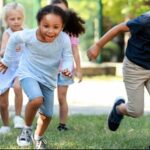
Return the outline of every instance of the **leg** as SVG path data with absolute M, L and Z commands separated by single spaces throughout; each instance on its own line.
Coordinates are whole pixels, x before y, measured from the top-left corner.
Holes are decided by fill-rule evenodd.
M 37 124 L 34 136 L 35 146 L 36 149 L 45 149 L 46 147 L 46 143 L 44 141 L 46 140 L 43 140 L 43 136 L 52 118 L 53 113 L 54 97 L 54 91 L 50 89 L 43 85 L 40 85 L 42 92 L 44 96 L 44 101 L 41 107 L 40 106 L 40 111 L 39 116 L 37 122 Z
M 59 113 L 60 123 L 65 124 L 68 116 L 68 106 L 66 98 L 67 98 L 67 94 L 68 86 L 58 86 L 58 94 L 59 108 Z
M 23 89 L 29 98 L 30 101 L 27 103 L 25 111 L 25 126 L 22 131 L 20 135 L 21 136 L 18 136 L 17 140 L 17 144 L 20 146 L 24 147 L 25 146 L 29 146 L 31 144 L 32 140 L 31 141 L 32 127 L 32 123 L 35 117 L 37 111 L 43 103 L 43 95 L 40 87 L 40 83 L 35 80 L 31 78 L 26 78 L 22 80 L 21 79 L 21 84 L 23 88 Z
M 37 112 L 37 111 L 42 104 L 43 102 L 43 97 L 38 97 L 32 100 L 33 101 L 28 102 L 25 110 L 25 124 L 28 126 L 32 126 L 33 121 Z
M 0 96 L 0 111 L 3 124 L 3 125 L 0 129 L 0 134 L 5 134 L 9 132 L 10 132 L 9 121 L 9 113 L 8 109 L 9 101 L 8 100 L 9 88 L 6 92 L 1 95 Z
M 22 87 L 21 89 L 20 83 L 17 77 L 14 81 L 13 88 L 14 88 L 15 98 L 15 112 L 16 116 L 20 116 L 21 114 L 23 100 Z
M 68 116 L 68 108 L 67 97 L 67 93 L 69 85 L 73 84 L 74 82 L 73 78 L 67 78 L 60 74 L 58 74 L 58 78 L 57 83 L 58 84 L 57 89 L 58 98 L 59 104 L 59 126 L 56 128 L 60 131 L 64 131 L 69 129 L 66 127 L 66 123 Z
M 22 117 L 21 116 L 22 107 L 23 101 L 23 96 L 22 89 L 20 85 L 19 79 L 17 77 L 14 81 L 13 88 L 14 88 L 15 98 L 15 116 L 13 120 L 14 124 L 14 128 L 23 128 L 24 126 L 24 121 Z
M 46 130 L 51 120 L 51 117 L 48 117 L 43 114 L 40 113 L 37 121 L 37 127 L 35 131 L 35 135 L 42 136 Z
M 29 146 L 32 142 L 32 124 L 35 117 L 36 113 L 38 109 L 41 105 L 43 102 L 43 98 L 41 97 L 37 97 L 39 98 L 36 98 L 29 102 L 28 103 L 25 110 L 25 126 L 21 132 L 20 136 L 17 137 L 17 142 L 18 146 L 24 147 Z
M 133 117 L 138 117 L 142 115 L 144 111 L 144 84 L 148 77 L 146 70 L 141 67 L 136 65 L 125 58 L 124 60 L 123 71 L 123 76 L 127 94 L 128 98 L 128 102 L 129 103 L 125 104 L 125 101 L 122 99 L 117 100 L 114 105 L 108 119 L 108 126 L 110 130 L 115 131 L 117 130 L 122 120 L 124 115 L 125 115 Z
M 125 105 L 121 105 L 117 107 L 119 112 L 124 115 L 130 116 L 136 118 L 136 117 L 140 117 L 144 112 L 144 89 L 145 83 L 148 79 L 149 77 L 149 73 L 143 68 L 133 63 L 127 59 L 124 63 L 123 73 L 123 77 L 126 89 L 128 100 L 127 104 Z
M 44 139 L 43 140 L 43 135 L 48 127 L 48 126 L 51 121 L 51 117 L 48 117 L 43 114 L 40 113 L 37 121 L 37 125 L 34 135 L 33 140 L 34 138 L 35 148 L 36 149 L 46 149 L 47 145 L 46 147 L 46 143 Z
M 0 96 L 0 110 L 1 116 L 4 126 L 9 126 L 9 113 L 8 109 L 9 101 L 8 100 L 9 88 L 6 92 L 1 95 Z

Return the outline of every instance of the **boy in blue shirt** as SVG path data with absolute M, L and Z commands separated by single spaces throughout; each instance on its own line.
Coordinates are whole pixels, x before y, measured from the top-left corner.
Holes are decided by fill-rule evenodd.
M 144 88 L 145 86 L 148 91 L 150 94 L 150 12 L 147 12 L 138 17 L 127 22 L 121 23 L 117 25 L 111 29 L 97 42 L 90 47 L 87 53 L 89 60 L 96 59 L 96 58 L 105 44 L 120 33 L 125 32 L 130 32 L 131 34 L 130 38 L 129 38 L 125 54 L 125 57 L 123 63 L 123 79 L 125 84 L 128 100 L 126 104 L 124 99 L 120 98 L 116 100 L 110 113 L 108 119 L 108 126 L 111 131 L 116 131 L 118 128 L 124 115 L 136 118 L 136 117 L 140 117 L 144 112 Z

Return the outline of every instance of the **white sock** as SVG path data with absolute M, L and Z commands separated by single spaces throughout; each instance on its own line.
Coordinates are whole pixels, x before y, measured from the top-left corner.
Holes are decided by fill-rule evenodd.
M 28 129 L 32 129 L 32 126 L 30 126 L 24 125 L 24 128 Z
M 34 134 L 34 140 L 38 141 L 44 137 L 42 136 L 41 136 Z

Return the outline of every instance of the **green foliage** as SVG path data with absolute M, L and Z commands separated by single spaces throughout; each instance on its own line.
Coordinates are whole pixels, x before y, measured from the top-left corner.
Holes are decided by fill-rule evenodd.
M 115 42 L 111 41 L 107 43 L 102 50 L 101 55 L 98 57 L 97 62 L 100 62 L 98 63 L 103 62 L 117 62 L 118 60 L 118 58 L 120 54 L 120 47 Z
M 85 54 L 88 48 L 96 41 L 100 38 L 99 35 L 103 32 L 104 33 L 109 30 L 112 26 L 128 19 L 133 18 L 143 13 L 144 12 L 149 11 L 150 1 L 148 0 L 68 0 L 69 6 L 70 8 L 74 10 L 84 19 L 86 23 L 85 25 L 86 33 L 80 36 L 80 49 L 84 56 L 81 56 L 86 60 Z M 26 25 L 30 28 L 35 27 L 37 26 L 35 17 L 37 12 L 39 8 L 49 4 L 50 1 L 44 0 L 15 0 L 16 1 L 21 3 L 24 5 L 26 12 Z M 5 2 L 9 2 L 14 0 L 6 0 L 5 1 Z M 102 2 L 102 6 L 101 8 L 100 2 Z M 102 10 L 102 15 L 100 10 Z M 99 58 L 97 59 L 101 59 L 103 58 Z M 97 61 L 100 62 L 102 61 Z M 101 29 L 101 33 L 100 32 Z
M 114 1 L 106 0 L 102 0 L 104 6 L 103 8 L 103 12 L 104 16 L 106 13 L 108 17 L 109 15 L 110 20 L 114 23 L 117 23 L 125 20 L 125 18 L 133 18 L 147 11 L 149 11 L 149 0 L 112 0 Z
M 113 1 L 107 0 L 102 0 L 102 4 L 103 4 L 102 8 L 100 8 L 100 0 L 88 0 L 90 1 L 84 0 L 68 0 L 70 8 L 74 9 L 86 22 L 85 26 L 86 30 L 86 33 L 82 36 L 80 38 L 80 46 L 82 51 L 87 51 L 87 50 L 95 41 L 99 39 L 100 25 L 101 21 L 103 21 L 102 30 L 103 33 L 107 32 L 113 25 L 117 24 L 126 20 L 127 19 L 135 17 L 139 15 L 144 12 L 149 10 L 148 0 L 111 0 Z M 99 63 L 103 61 L 111 61 L 114 56 L 114 54 L 119 55 L 119 49 L 118 45 L 116 49 L 117 53 L 114 49 L 110 51 L 106 50 L 106 51 L 104 50 L 109 48 L 104 48 L 103 53 L 102 51 L 103 54 L 98 57 L 97 62 Z M 98 20 L 100 19 L 100 9 L 103 9 L 103 14 L 102 20 Z
M 98 0 L 93 0 L 95 1 L 91 0 L 86 1 L 88 0 L 68 0 L 69 4 L 69 7 L 78 12 L 78 14 L 86 20 L 88 20 L 92 18 L 93 20 L 96 16 L 97 18 L 98 9 L 100 9 L 96 6 L 98 6 Z
M 98 24 L 99 8 L 99 0 L 81 0 L 68 0 L 69 4 L 69 7 L 77 12 L 86 22 L 85 26 L 86 32 L 85 34 L 80 36 L 80 47 L 81 51 L 87 51 L 87 50 L 95 40 L 95 34 L 98 36 L 96 37 L 98 40 L 99 30 Z M 85 61 L 85 52 L 83 57 Z

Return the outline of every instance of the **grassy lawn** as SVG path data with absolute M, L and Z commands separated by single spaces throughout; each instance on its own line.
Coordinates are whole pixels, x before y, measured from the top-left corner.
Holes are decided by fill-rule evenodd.
M 146 115 L 140 118 L 136 119 L 131 118 L 127 117 L 123 120 L 121 125 L 117 132 L 112 132 L 107 129 L 107 125 L 106 123 L 107 119 L 107 115 L 102 115 L 98 116 L 94 115 L 89 116 L 83 115 L 74 115 L 69 117 L 68 123 L 70 130 L 66 132 L 59 132 L 56 128 L 58 124 L 58 117 L 56 116 L 55 115 L 47 131 L 46 135 L 48 144 L 50 148 L 55 149 L 147 149 L 150 144 L 150 116 Z M 17 147 L 16 142 L 16 138 L 20 131 L 20 130 L 12 128 L 12 133 L 9 134 L 4 136 L 0 136 L 0 148 L 3 149 L 17 149 L 20 147 Z M 29 149 L 33 148 L 32 145 Z M 11 124 L 12 126 L 12 121 Z

